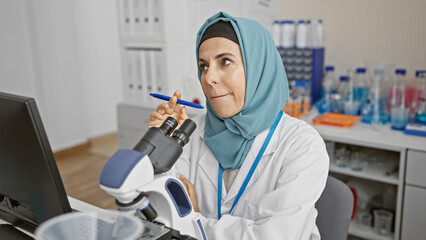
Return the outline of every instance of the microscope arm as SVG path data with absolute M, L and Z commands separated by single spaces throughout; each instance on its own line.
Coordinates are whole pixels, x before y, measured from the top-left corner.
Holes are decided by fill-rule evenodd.
M 131 202 L 140 195 L 142 187 L 154 180 L 154 171 L 150 160 L 148 156 L 140 152 L 132 150 L 121 150 L 121 149 L 114 153 L 105 166 L 100 176 L 100 187 L 108 193 L 116 198 L 120 202 L 125 204 Z

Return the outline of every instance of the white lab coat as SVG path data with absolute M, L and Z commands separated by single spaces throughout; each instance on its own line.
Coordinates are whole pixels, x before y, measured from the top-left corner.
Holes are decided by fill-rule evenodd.
M 329 159 L 323 140 L 312 126 L 298 119 L 291 117 L 284 113 L 281 120 L 248 185 L 231 215 L 228 214 L 233 202 L 269 131 L 269 128 L 258 135 L 255 140 L 229 191 L 222 185 L 222 218 L 217 221 L 218 162 L 203 140 L 205 115 L 195 119 L 197 127 L 183 153 L 170 173 L 184 176 L 194 184 L 198 206 L 203 217 L 202 222 L 207 233 L 209 239 L 292 239 L 296 240 L 307 239 L 320 239 L 318 228 L 315 223 L 317 212 L 314 205 L 324 189 L 328 173 Z

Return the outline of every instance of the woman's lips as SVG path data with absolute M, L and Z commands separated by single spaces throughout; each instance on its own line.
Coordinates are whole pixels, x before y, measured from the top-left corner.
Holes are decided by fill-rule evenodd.
M 214 96 L 211 98 L 215 99 L 227 96 L 229 94 L 223 94 L 225 95 L 220 95 Z

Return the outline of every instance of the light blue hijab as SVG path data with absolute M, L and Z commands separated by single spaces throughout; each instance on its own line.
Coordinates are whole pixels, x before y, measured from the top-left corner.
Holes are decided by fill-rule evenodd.
M 239 168 L 242 164 L 253 143 L 256 136 L 267 128 L 271 127 L 276 117 L 287 101 L 289 97 L 289 93 L 288 82 L 281 57 L 269 33 L 265 28 L 255 21 L 243 18 L 236 18 L 224 12 L 220 12 L 207 19 L 197 34 L 196 51 L 197 64 L 199 55 L 198 51 L 201 39 L 206 29 L 213 24 L 219 21 L 230 21 L 238 38 L 243 60 L 246 80 L 245 102 L 241 111 L 237 114 L 228 118 L 223 118 L 216 114 L 207 99 L 207 113 L 206 117 L 204 139 L 207 145 L 224 169 L 232 169 Z M 201 72 L 198 68 L 198 77 L 201 82 Z

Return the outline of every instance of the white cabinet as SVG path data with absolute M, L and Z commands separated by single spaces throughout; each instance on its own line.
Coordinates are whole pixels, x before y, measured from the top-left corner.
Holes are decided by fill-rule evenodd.
M 407 154 L 407 164 L 406 179 L 406 183 L 411 185 L 420 186 L 424 188 L 426 188 L 426 152 L 419 151 L 409 150 Z
M 335 175 L 344 181 L 350 181 L 350 179 L 359 179 L 372 185 L 378 186 L 377 193 L 381 198 L 371 199 L 375 207 L 389 209 L 389 205 L 394 213 L 392 234 L 385 236 L 377 234 L 372 227 L 368 229 L 361 228 L 355 220 L 352 221 L 348 233 L 356 239 L 387 240 L 424 239 L 426 235 L 426 146 L 426 138 L 408 135 L 400 131 L 391 130 L 387 124 L 379 131 L 373 131 L 368 125 L 357 123 L 352 127 L 347 129 L 332 126 L 318 125 L 314 126 L 327 143 L 327 148 L 331 154 L 330 174 Z M 348 168 L 339 167 L 334 164 L 333 155 L 334 151 L 342 146 L 352 147 L 363 149 L 376 156 L 369 159 L 378 159 L 381 164 L 370 164 L 363 167 L 362 171 L 355 171 Z M 389 201 L 386 189 L 395 192 L 395 199 Z M 390 161 L 396 163 L 395 168 L 389 166 Z M 311 124 L 313 119 L 304 119 Z
M 426 234 L 426 230 L 425 226 L 426 220 L 426 152 L 409 150 L 407 154 L 406 186 L 404 196 L 404 201 L 401 239 L 419 240 L 425 238 Z
M 401 239 L 418 240 L 424 240 L 426 235 L 426 188 L 422 188 L 407 185 L 405 189 L 404 200 L 404 206 L 402 224 L 402 230 Z

